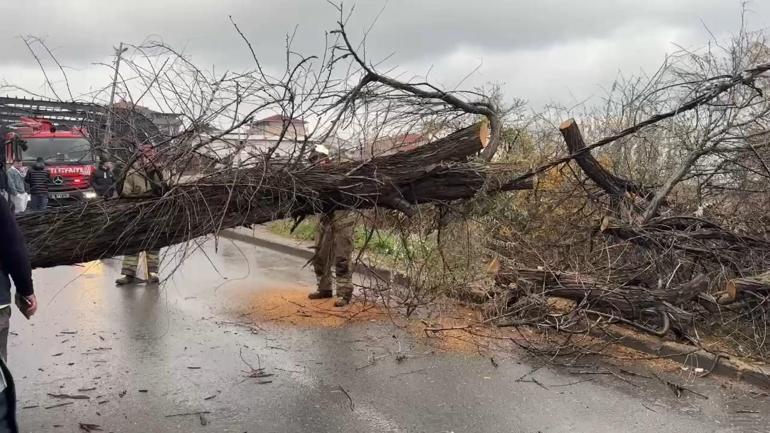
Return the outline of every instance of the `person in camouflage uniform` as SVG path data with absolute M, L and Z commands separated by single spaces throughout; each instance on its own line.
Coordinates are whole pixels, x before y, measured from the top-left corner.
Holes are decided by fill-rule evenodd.
M 336 281 L 337 300 L 334 305 L 339 308 L 350 304 L 353 292 L 352 273 L 353 275 L 352 261 L 355 218 L 349 211 L 337 210 L 332 213 L 321 216 L 315 239 L 315 254 L 311 260 L 317 281 L 317 290 L 308 295 L 309 299 L 316 299 L 331 298 L 333 294 L 333 283 Z M 311 163 L 322 165 L 329 163 L 329 151 L 325 146 L 319 145 L 311 154 L 310 159 Z M 332 267 L 334 274 L 334 281 L 332 277 Z
M 155 160 L 156 156 L 153 144 L 143 144 L 140 148 L 140 153 L 135 163 L 128 170 L 119 192 L 120 196 L 126 198 L 143 198 L 156 196 L 161 196 L 165 187 L 163 174 Z M 132 255 L 125 255 L 123 259 L 121 277 L 115 281 L 117 285 L 124 285 L 133 283 L 137 281 L 136 274 L 139 263 L 139 253 Z M 150 284 L 159 284 L 159 249 L 144 251 L 148 276 L 146 282 Z

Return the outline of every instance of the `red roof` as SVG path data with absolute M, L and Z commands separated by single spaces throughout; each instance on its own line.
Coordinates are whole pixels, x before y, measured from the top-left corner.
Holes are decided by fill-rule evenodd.
M 113 107 L 123 109 L 133 109 L 135 106 L 133 103 L 123 100 L 113 103 Z M 136 107 L 140 107 L 138 106 L 136 106 Z
M 283 122 L 299 123 L 303 124 L 307 122 L 301 119 L 293 119 L 286 116 L 280 115 L 274 115 L 256 121 L 253 123 L 285 123 Z
M 408 133 L 401 136 L 397 136 L 394 140 L 395 142 L 407 145 L 408 144 L 414 144 L 425 140 L 425 136 L 421 134 Z

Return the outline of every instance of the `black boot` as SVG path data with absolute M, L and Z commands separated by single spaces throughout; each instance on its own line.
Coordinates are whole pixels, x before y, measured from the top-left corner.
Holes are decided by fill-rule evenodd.
M 345 295 L 339 296 L 338 294 L 339 298 L 335 301 L 334 306 L 337 307 L 344 307 L 350 304 L 352 297 L 352 295 Z
M 321 299 L 330 298 L 334 295 L 333 294 L 331 290 L 318 290 L 314 292 L 313 292 L 308 295 L 308 299 L 314 300 Z
M 125 285 L 134 283 L 136 280 L 134 276 L 130 275 L 125 275 L 115 281 L 115 284 L 120 286 L 121 285 Z

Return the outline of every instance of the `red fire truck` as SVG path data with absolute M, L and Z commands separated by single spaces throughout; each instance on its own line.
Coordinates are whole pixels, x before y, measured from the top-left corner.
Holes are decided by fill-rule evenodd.
M 48 120 L 37 118 L 21 117 L 19 122 L 10 126 L 11 130 L 5 137 L 6 160 L 10 162 L 16 159 L 21 159 L 25 167 L 33 165 L 37 158 L 43 158 L 50 176 L 49 199 L 51 204 L 65 204 L 74 200 L 86 200 L 98 197 L 91 186 L 96 164 L 95 153 L 85 130 L 80 128 L 58 129 Z

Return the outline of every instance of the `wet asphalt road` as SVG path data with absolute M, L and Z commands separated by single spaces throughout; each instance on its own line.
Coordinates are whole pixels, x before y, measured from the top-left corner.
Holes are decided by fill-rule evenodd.
M 770 417 L 767 395 L 750 399 L 749 389 L 707 381 L 691 385 L 709 399 L 687 394 L 678 399 L 658 382 L 640 379 L 624 382 L 609 375 L 577 376 L 543 367 L 531 375 L 538 383 L 516 381 L 535 368 L 519 355 L 497 357 L 500 367 L 494 368 L 487 357 L 455 353 L 432 353 L 412 337 L 385 323 L 355 323 L 339 328 L 302 329 L 269 323 L 257 324 L 263 329 L 255 333 L 236 325 L 221 323 L 238 321 L 234 306 L 255 291 L 300 285 L 311 286 L 312 277 L 303 260 L 223 239 L 217 252 L 210 243 L 191 255 L 161 288 L 115 287 L 112 282 L 119 274 L 119 260 L 34 271 L 41 307 L 37 317 L 28 322 L 18 313 L 13 316 L 9 355 L 19 390 L 20 417 L 23 432 L 80 432 L 79 423 L 97 424 L 106 432 L 622 432 L 660 432 L 765 431 L 757 426 Z M 247 368 L 241 358 L 272 376 L 260 380 L 243 377 Z M 400 344 L 414 356 L 399 364 L 392 355 Z M 48 394 L 87 395 L 90 399 L 60 399 Z M 380 361 L 363 369 L 372 355 Z M 195 412 L 208 412 L 201 415 L 177 415 Z

